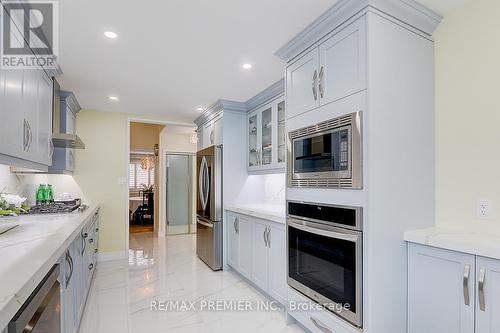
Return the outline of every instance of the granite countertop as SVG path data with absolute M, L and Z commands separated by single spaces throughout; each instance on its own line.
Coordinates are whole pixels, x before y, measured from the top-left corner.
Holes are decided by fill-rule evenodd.
M 17 217 L 0 218 L 0 223 L 15 223 L 20 225 L 0 236 L 0 331 L 5 327 L 41 281 L 80 232 L 86 222 L 98 208 L 98 205 L 87 208 L 84 212 L 54 215 L 28 215 Z
M 405 241 L 425 245 L 476 255 L 498 259 L 500 259 L 500 235 L 476 230 L 457 230 L 435 227 L 430 228 L 405 232 L 404 237 Z
M 287 223 L 286 222 L 286 212 L 285 205 L 259 204 L 231 204 L 233 205 L 226 206 L 225 209 L 226 210 L 245 215 L 253 216 L 259 218 L 283 224 Z

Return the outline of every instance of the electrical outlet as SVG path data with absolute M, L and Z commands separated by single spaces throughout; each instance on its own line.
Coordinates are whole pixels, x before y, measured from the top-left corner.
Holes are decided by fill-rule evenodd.
M 491 218 L 492 210 L 492 204 L 491 200 L 486 200 L 482 199 L 477 201 L 476 212 L 477 217 L 480 219 L 487 219 Z

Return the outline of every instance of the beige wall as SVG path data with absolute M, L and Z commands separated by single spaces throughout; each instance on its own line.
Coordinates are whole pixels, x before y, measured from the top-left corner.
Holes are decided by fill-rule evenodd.
M 149 124 L 145 123 L 131 122 L 130 127 L 130 147 L 132 151 L 152 151 L 155 144 L 159 144 L 159 137 L 160 133 L 164 126 L 165 125 Z
M 101 222 L 100 247 L 102 252 L 110 252 L 125 251 L 127 242 L 126 238 L 128 207 L 128 186 L 127 182 L 128 170 L 128 121 L 129 117 L 136 118 L 165 121 L 183 121 L 179 119 L 156 118 L 141 116 L 137 116 L 121 113 L 87 110 L 83 110 L 78 114 L 77 123 L 77 132 L 86 145 L 86 149 L 77 151 L 76 158 L 76 169 L 74 173 L 74 179 L 91 202 L 101 204 L 102 209 Z
M 435 34 L 436 76 L 436 155 L 436 224 L 443 226 L 485 228 L 500 231 L 500 151 L 499 147 L 500 139 L 499 125 L 500 121 L 499 99 L 500 91 L 500 0 L 474 0 L 448 13 Z M 479 220 L 476 216 L 477 199 L 490 199 L 496 212 L 489 221 Z

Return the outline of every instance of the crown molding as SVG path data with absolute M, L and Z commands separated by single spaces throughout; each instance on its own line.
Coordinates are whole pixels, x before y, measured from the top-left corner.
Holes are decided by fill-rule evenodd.
M 264 90 L 248 100 L 245 103 L 247 110 L 247 112 L 256 108 L 283 94 L 285 90 L 285 82 L 284 77 Z
M 310 47 L 337 28 L 356 14 L 363 14 L 369 11 L 381 12 L 431 37 L 434 31 L 442 20 L 443 17 L 413 0 L 340 0 L 282 47 L 275 52 L 274 54 L 283 60 L 288 62 L 298 56 L 301 52 Z
M 204 111 L 205 112 L 193 121 L 198 126 L 199 126 L 216 117 L 221 113 L 227 111 L 245 114 L 259 106 L 266 103 L 279 96 L 284 94 L 285 88 L 284 77 L 245 102 L 241 102 L 228 100 L 220 99 L 214 103 Z
M 194 123 L 199 126 L 219 115 L 222 111 L 230 111 L 240 113 L 246 113 L 247 111 L 246 106 L 244 102 L 233 101 L 229 100 L 219 99 L 204 111 L 199 117 L 194 120 Z

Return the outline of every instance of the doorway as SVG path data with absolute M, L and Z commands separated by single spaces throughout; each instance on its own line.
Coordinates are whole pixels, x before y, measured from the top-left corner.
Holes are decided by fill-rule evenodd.
M 193 225 L 194 203 L 193 194 L 194 154 L 167 153 L 165 157 L 165 170 L 166 216 L 166 235 L 186 234 L 195 232 Z

